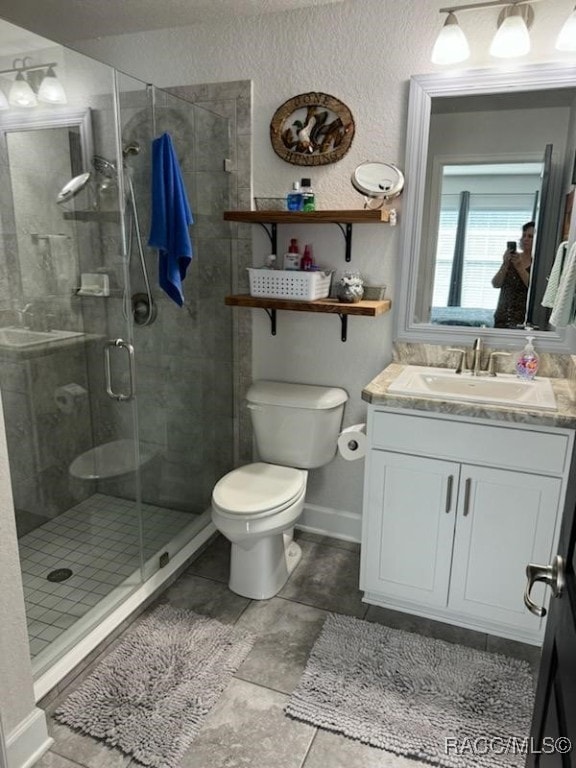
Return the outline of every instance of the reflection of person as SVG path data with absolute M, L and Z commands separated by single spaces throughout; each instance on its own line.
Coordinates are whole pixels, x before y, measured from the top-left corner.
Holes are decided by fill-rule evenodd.
M 494 317 L 494 326 L 509 328 L 524 324 L 526 311 L 528 288 L 532 263 L 532 250 L 535 226 L 535 222 L 531 221 L 523 225 L 522 229 L 521 246 L 522 250 L 518 252 L 509 248 L 504 252 L 502 265 L 492 279 L 492 287 L 501 289 Z

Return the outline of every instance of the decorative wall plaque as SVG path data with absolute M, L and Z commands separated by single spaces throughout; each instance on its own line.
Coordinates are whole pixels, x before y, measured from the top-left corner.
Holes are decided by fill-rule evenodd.
M 353 139 L 355 127 L 352 115 L 348 107 L 342 102 L 330 95 L 318 92 L 310 92 L 293 97 L 280 106 L 275 112 L 270 125 L 271 142 L 275 152 L 284 160 L 295 165 L 314 166 L 329 164 L 339 161 L 348 151 Z

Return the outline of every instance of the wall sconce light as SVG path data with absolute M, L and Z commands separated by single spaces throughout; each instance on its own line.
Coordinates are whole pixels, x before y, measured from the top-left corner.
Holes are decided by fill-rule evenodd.
M 530 4 L 539 0 L 487 0 L 482 2 L 453 7 L 441 8 L 440 13 L 448 14 L 444 25 L 435 43 L 431 59 L 435 64 L 450 64 L 465 60 L 469 55 L 469 48 L 464 34 L 458 24 L 455 13 L 465 11 L 492 7 L 503 6 L 498 18 L 498 28 L 490 47 L 490 54 L 495 57 L 514 58 L 527 54 L 530 49 L 529 30 L 534 19 L 534 12 Z M 563 26 L 556 42 L 556 49 L 563 51 L 576 51 L 576 6 Z
M 557 50 L 564 51 L 568 51 L 572 52 L 576 51 L 576 6 L 564 24 L 558 36 L 555 46 Z
M 0 110 L 5 110 L 9 109 L 9 104 L 7 99 L 3 91 L 0 88 Z
M 456 63 L 466 60 L 470 54 L 470 50 L 468 42 L 453 12 L 449 11 L 443 27 L 438 37 L 434 46 L 431 59 L 433 63 L 440 64 L 447 64 Z
M 4 93 L 0 91 L 0 109 L 5 109 L 11 106 L 30 108 L 37 106 L 38 101 L 53 104 L 66 104 L 67 100 L 64 89 L 54 72 L 54 68 L 58 65 L 54 62 L 36 65 L 26 63 L 31 60 L 28 56 L 23 59 L 15 59 L 12 68 L 0 71 L 0 75 L 11 74 L 15 73 L 15 78 L 10 88 L 7 101 Z

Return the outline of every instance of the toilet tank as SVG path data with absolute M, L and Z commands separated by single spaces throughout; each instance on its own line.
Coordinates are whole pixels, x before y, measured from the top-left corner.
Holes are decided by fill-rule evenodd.
M 322 466 L 330 462 L 336 453 L 338 436 L 341 428 L 344 406 L 348 398 L 346 391 L 340 388 L 269 381 L 257 381 L 252 384 L 246 395 L 260 460 L 270 463 L 309 469 Z

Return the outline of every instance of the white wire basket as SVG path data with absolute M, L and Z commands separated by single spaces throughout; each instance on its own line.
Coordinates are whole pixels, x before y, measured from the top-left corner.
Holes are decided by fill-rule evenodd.
M 261 297 L 312 301 L 329 296 L 332 275 L 332 271 L 303 271 L 248 268 L 249 275 L 250 295 L 256 297 Z

